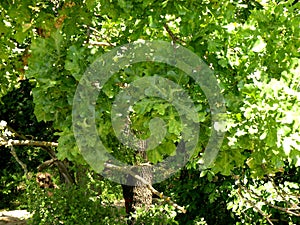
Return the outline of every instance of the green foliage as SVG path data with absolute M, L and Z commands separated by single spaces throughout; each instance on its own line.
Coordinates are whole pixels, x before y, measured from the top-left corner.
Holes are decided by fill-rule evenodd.
M 14 88 L 5 95 L 2 99 L 2 103 L 0 103 L 0 121 L 5 121 L 6 125 L 13 129 L 17 132 L 31 139 L 35 139 L 36 137 L 40 140 L 45 140 L 50 141 L 55 140 L 53 133 L 54 129 L 52 128 L 50 123 L 41 122 L 37 122 L 36 118 L 33 111 L 34 109 L 33 101 L 30 93 L 32 86 L 34 85 L 25 80 L 19 82 L 19 88 Z M 4 146 L 0 146 L 0 196 L 1 200 L 0 204 L 0 208 L 8 208 L 12 209 L 23 206 L 21 202 L 21 195 L 24 190 L 24 171 L 12 155 L 9 148 Z M 21 147 L 16 145 L 15 150 L 17 155 L 27 166 L 28 171 L 36 171 L 37 166 L 41 164 L 45 160 L 49 158 L 46 153 L 38 148 L 34 148 L 30 146 Z M 5 135 L 7 139 L 19 137 L 11 137 L 12 133 L 7 127 L 0 126 L 0 141 Z
M 45 18 L 51 18 L 42 26 L 47 38 L 29 29 L 28 37 L 37 36 L 30 45 L 31 55 L 29 59 L 28 69 L 25 74 L 27 78 L 34 79 L 37 83 L 33 91 L 37 120 L 54 121 L 54 127 L 60 130 L 60 135 L 58 152 L 61 159 L 66 158 L 83 163 L 74 141 L 70 114 L 75 87 L 83 72 L 95 57 L 110 49 L 109 44 L 121 44 L 140 39 L 169 39 L 170 35 L 163 30 L 163 24 L 167 23 L 172 32 L 183 40 L 186 46 L 201 56 L 214 70 L 221 83 L 226 100 L 229 119 L 227 138 L 213 170 L 228 176 L 234 168 L 243 166 L 248 157 L 247 164 L 251 169 L 253 176 L 260 176 L 281 170 L 285 161 L 298 166 L 297 137 L 297 122 L 290 128 L 292 121 L 282 121 L 285 115 L 297 116 L 297 79 L 299 61 L 298 56 L 299 20 L 297 4 L 292 5 L 290 1 L 278 3 L 271 1 L 267 3 L 249 2 L 234 3 L 230 1 L 219 3 L 215 1 L 204 1 L 201 5 L 193 1 L 188 2 L 142 3 L 138 1 L 126 4 L 120 0 L 116 3 L 103 1 L 92 3 L 82 3 L 76 2 L 68 4 L 57 3 L 54 7 L 56 11 L 51 11 L 52 4 L 36 5 L 34 10 L 39 11 L 30 27 L 41 25 Z M 199 151 L 204 147 L 210 133 L 209 118 L 205 115 L 208 105 L 199 88 L 174 69 L 145 65 L 140 65 L 121 72 L 102 89 L 104 95 L 100 94 L 98 98 L 102 105 L 99 109 L 100 135 L 104 140 L 106 147 L 118 149 L 115 137 L 108 137 L 108 133 L 112 134 L 109 121 L 109 106 L 120 89 L 118 85 L 132 82 L 137 76 L 160 75 L 164 71 L 170 79 L 173 79 L 188 90 L 190 96 L 202 110 L 198 111 L 200 121 L 204 124 Z M 171 116 L 169 111 L 159 106 L 160 102 L 146 107 L 146 102 L 135 106 L 138 113 L 131 118 L 136 121 L 136 127 L 148 127 L 143 118 Z M 163 146 L 148 153 L 153 162 L 161 161 L 171 148 Z M 84 44 L 87 40 L 98 41 L 99 36 L 108 43 L 108 47 L 90 46 Z M 172 123 L 167 131 L 177 135 L 181 132 L 178 124 Z M 18 25 L 18 15 L 13 14 L 9 19 Z M 175 142 L 178 137 L 170 135 L 168 146 Z M 76 23 L 76 29 L 71 29 L 70 23 Z M 94 14 L 100 13 L 101 17 L 92 16 L 92 10 Z M 274 93 L 274 85 L 281 88 Z M 26 13 L 28 22 L 32 14 Z M 275 107 L 280 105 L 280 113 Z M 90 25 L 94 30 L 87 30 Z M 259 165 L 264 164 L 264 171 Z M 140 21 L 141 16 L 147 18 Z M 81 12 L 81 19 L 77 16 Z M 283 104 L 281 98 L 285 99 Z
M 198 170 L 192 169 L 184 169 L 173 177 L 159 184 L 159 188 L 166 190 L 165 194 L 172 197 L 179 205 L 185 205 L 187 212 L 184 214 L 181 213 L 176 215 L 176 220 L 180 224 L 220 224 L 234 224 L 235 220 L 232 213 L 227 208 L 227 202 L 233 187 L 234 181 L 223 176 L 214 174 L 210 171 L 206 171 L 206 173 L 202 173 Z
M 243 179 L 248 180 L 243 185 L 260 196 L 269 200 L 278 207 L 290 201 L 278 200 L 273 191 L 266 188 L 270 181 L 260 182 L 269 177 L 281 177 L 284 189 L 292 190 L 289 174 L 292 170 L 295 177 L 299 177 L 299 172 L 296 168 L 300 166 L 299 106 L 300 48 L 300 29 L 299 2 L 290 0 L 286 1 L 233 1 L 229 0 L 221 1 L 145 1 L 135 0 L 130 2 L 101 0 L 95 1 L 49 1 L 15 0 L 13 5 L 10 1 L 1 1 L 0 8 L 0 59 L 0 97 L 6 106 L 0 108 L 0 119 L 16 125 L 24 134 L 42 138 L 46 140 L 57 140 L 53 133 L 59 136 L 57 154 L 60 159 L 69 159 L 75 163 L 84 164 L 73 135 L 71 114 L 74 94 L 79 81 L 87 67 L 99 56 L 117 46 L 138 40 L 161 40 L 176 41 L 200 56 L 214 71 L 226 100 L 227 114 L 226 137 L 217 159 L 211 170 L 196 173 L 202 155 L 212 130 L 210 107 L 200 87 L 182 72 L 168 66 L 148 63 L 134 65 L 117 72 L 102 88 L 96 104 L 96 119 L 99 136 L 112 155 L 125 162 L 138 163 L 132 150 L 122 145 L 114 133 L 111 122 L 111 106 L 118 93 L 132 82 L 142 77 L 157 76 L 168 78 L 186 90 L 196 106 L 200 129 L 199 144 L 196 151 L 188 165 L 186 175 L 169 181 L 171 186 L 170 193 L 190 210 L 186 216 L 176 216 L 181 223 L 196 220 L 201 224 L 202 217 L 210 224 L 232 224 L 247 217 L 251 218 L 250 223 L 266 223 L 266 218 L 241 200 L 246 198 L 233 191 L 236 186 L 234 177 L 243 173 Z M 179 115 L 167 102 L 149 98 L 135 104 L 131 116 L 133 133 L 139 138 L 148 138 L 154 128 L 165 122 L 167 133 L 162 145 L 148 152 L 148 156 L 153 163 L 161 162 L 168 155 L 172 155 L 182 130 Z M 21 98 L 23 79 L 29 80 L 33 87 L 26 85 L 32 91 L 33 103 L 28 104 L 28 112 L 21 109 L 26 104 Z M 260 208 L 265 214 L 276 214 L 273 208 L 265 205 Z M 281 215 L 276 218 L 298 223 L 292 216 L 285 217 Z M 92 145 L 95 141 L 95 136 L 86 136 L 86 142 Z M 14 111 L 12 120 L 1 118 L 10 111 Z M 10 95 L 10 91 L 20 87 L 20 95 Z M 261 199 L 256 197 L 250 200 L 261 206 Z M 0 159 L 11 161 L 6 151 Z M 29 155 L 37 154 L 33 149 L 25 148 Z M 213 218 L 206 218 L 207 214 L 215 215 L 217 211 L 220 216 Z M 164 132 L 160 129 L 155 139 L 160 139 Z M 35 116 L 40 123 L 34 120 L 33 124 L 26 121 L 33 121 L 33 107 Z M 237 217 L 230 216 L 226 204 Z M 158 208 L 149 211 L 157 216 Z M 299 179 L 291 182 L 294 186 L 299 184 Z M 162 119 L 150 122 L 155 116 Z M 145 211 L 141 216 L 150 219 Z M 242 216 L 241 212 L 247 212 L 247 216 Z M 166 24 L 173 34 L 166 30 Z M 22 117 L 29 113 L 30 118 Z M 8 180 L 4 174 L 3 182 Z M 40 130 L 36 127 L 48 127 Z M 209 201 L 210 207 L 204 207 Z
M 276 224 L 286 223 L 291 224 L 299 224 L 299 219 L 297 206 L 299 203 L 299 198 L 297 197 L 299 192 L 299 168 L 289 168 L 288 172 L 281 174 L 277 174 L 273 177 L 269 177 L 263 180 L 259 179 L 248 179 L 246 177 L 241 177 L 236 181 L 233 189 L 229 196 L 229 200 L 227 204 L 227 208 L 233 211 L 235 216 L 236 217 L 244 221 L 245 224 L 252 224 L 256 221 L 260 221 L 260 224 L 270 224 L 268 220 L 273 221 L 279 221 Z
M 12 209 L 24 206 L 20 201 L 21 200 L 20 195 L 24 189 L 25 184 L 24 183 L 24 177 L 19 174 L 21 173 L 13 173 L 13 175 L 11 170 L 3 169 L 2 171 L 1 169 L 0 186 L 0 191 L 1 189 L 0 196 L 1 200 L 0 204 L 0 208 L 3 209 Z
M 299 167 L 293 167 L 288 169 L 284 174 L 278 173 L 274 176 L 263 179 L 255 179 L 251 178 L 250 174 L 246 174 L 240 171 L 235 171 L 235 174 L 244 174 L 230 177 L 214 174 L 209 170 L 200 172 L 196 170 L 183 170 L 175 176 L 159 184 L 159 188 L 167 190 L 166 194 L 170 196 L 174 199 L 181 205 L 185 205 L 187 210 L 187 214 L 177 214 L 176 220 L 181 224 L 195 224 L 203 219 L 208 224 L 269 224 L 269 220 L 276 224 L 281 224 L 285 223 L 292 224 L 299 224 L 299 210 L 297 206 L 299 205 Z
M 97 196 L 92 190 L 85 187 L 78 187 L 74 186 L 69 188 L 63 186 L 59 189 L 41 189 L 34 184 L 30 184 L 27 194 L 29 208 L 27 209 L 34 214 L 28 224 L 96 224 L 122 224 L 126 223 L 124 217 L 124 211 L 110 205 L 111 203 L 102 204 L 104 203 L 101 196 Z
M 166 204 L 154 204 L 152 205 L 151 205 L 150 209 L 145 210 L 144 208 L 140 208 L 128 219 L 134 219 L 135 223 L 138 224 L 160 225 L 175 225 L 179 224 L 175 219 L 175 218 L 177 214 L 175 210 L 173 208 Z
M 24 196 L 28 202 L 28 210 L 33 214 L 28 224 L 104 224 L 123 224 L 127 224 L 127 220 L 134 220 L 136 224 L 179 224 L 175 219 L 177 214 L 174 208 L 158 200 L 159 202 L 151 206 L 151 207 L 148 211 L 143 208 L 138 209 L 136 213 L 127 218 L 124 207 L 122 202 L 119 201 L 120 197 L 120 185 L 116 185 L 105 179 L 100 179 L 91 172 L 87 172 L 86 181 L 79 186 L 66 187 L 65 185 L 59 186 L 59 189 L 41 189 L 34 180 L 29 181 L 26 192 Z
M 81 161 L 72 136 L 70 113 L 76 83 L 85 69 L 97 55 L 107 51 L 111 47 L 89 49 L 83 44 L 85 39 L 84 27 L 101 23 L 102 27 L 97 28 L 98 32 L 92 34 L 89 38 L 93 39 L 98 35 L 105 37 L 109 43 L 120 44 L 139 39 L 167 39 L 169 35 L 159 28 L 165 23 L 186 42 L 187 47 L 192 49 L 213 67 L 223 87 L 227 102 L 227 108 L 230 119 L 228 126 L 228 135 L 213 171 L 229 175 L 234 168 L 243 166 L 246 160 L 254 176 L 260 176 L 281 170 L 285 161 L 298 166 L 297 135 L 297 122 L 289 132 L 287 128 L 293 121 L 282 123 L 280 118 L 290 114 L 297 118 L 297 110 L 291 110 L 297 107 L 297 74 L 299 64 L 296 41 L 299 33 L 297 4 L 292 6 L 290 2 L 277 3 L 273 1 L 266 3 L 234 3 L 227 1 L 220 3 L 207 1 L 202 4 L 190 3 L 168 3 L 160 5 L 156 3 L 145 5 L 137 1 L 130 4 L 101 2 L 101 17 L 95 17 L 88 23 L 89 14 L 82 13 L 82 19 L 77 21 L 78 31 L 69 30 L 70 17 L 64 20 L 61 30 L 49 29 L 49 38 L 38 37 L 31 45 L 32 55 L 29 60 L 29 69 L 26 73 L 27 77 L 35 79 L 38 83 L 33 92 L 36 105 L 35 112 L 39 120 L 54 121 L 55 127 L 61 130 L 59 142 L 63 143 L 58 149 L 60 158 Z M 107 139 L 105 143 L 110 148 L 116 148 L 116 137 L 108 137 L 112 132 L 108 122 L 110 115 L 107 111 L 114 98 L 119 91 L 118 84 L 129 83 L 140 76 L 157 75 L 162 76 L 162 72 L 174 77 L 181 77 L 180 72 L 153 65 L 140 65 L 135 68 L 129 68 L 117 75 L 102 89 L 104 94 L 99 96 L 101 121 L 100 136 Z M 163 120 L 165 116 L 172 117 L 169 110 L 159 107 L 159 102 L 153 105 L 142 102 L 136 105 L 137 112 L 132 118 L 137 128 L 149 127 L 143 118 L 159 115 Z M 199 92 L 199 88 L 188 80 L 180 84 L 188 90 L 190 96 L 203 108 L 198 112 L 201 119 L 208 105 Z M 157 151 L 152 150 L 149 155 L 153 162 L 160 162 L 171 148 L 162 145 Z M 72 7 L 64 7 L 62 15 L 72 15 L 75 9 L 89 6 L 75 3 Z M 179 134 L 178 118 L 170 121 L 168 133 Z M 209 134 L 209 117 L 202 122 L 207 122 L 201 137 L 204 147 Z M 170 135 L 168 146 L 175 142 L 178 137 Z M 141 15 L 148 16 L 149 20 L 138 20 Z M 275 93 L 273 87 L 281 87 Z M 122 15 L 117 18 L 111 16 L 115 14 Z M 147 137 L 147 132 L 140 131 L 143 135 Z M 280 105 L 280 113 L 275 107 Z M 283 106 L 281 98 L 286 99 Z M 264 164 L 264 171 L 259 165 Z M 92 137 L 87 142 L 93 142 Z M 94 12 L 100 9 L 95 7 Z M 131 17 L 127 19 L 129 12 Z

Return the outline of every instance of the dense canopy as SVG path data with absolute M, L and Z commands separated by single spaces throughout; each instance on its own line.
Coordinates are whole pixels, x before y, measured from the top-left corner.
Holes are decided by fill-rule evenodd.
M 293 1 L 262 0 L 186 1 L 63 0 L 5 0 L 0 3 L 0 168 L 0 207 L 5 208 L 23 207 L 35 213 L 32 218 L 33 224 L 122 224 L 131 222 L 138 224 L 298 224 L 300 213 L 299 207 L 300 159 L 300 3 Z M 184 164 L 174 172 L 164 171 L 168 176 L 158 183 L 146 179 L 150 184 L 146 187 L 155 194 L 164 196 L 166 201 L 144 201 L 146 211 L 137 204 L 132 213 L 116 210 L 115 201 L 122 199 L 122 189 L 127 208 L 124 183 L 108 179 L 113 173 L 113 163 L 109 155 L 118 161 L 138 167 L 142 165 L 163 165 L 167 158 L 171 158 L 174 166 L 179 161 Z M 92 84 L 97 92 L 95 103 L 89 92 L 78 92 L 78 87 L 83 84 L 83 76 L 95 65 L 121 65 L 120 49 L 128 44 L 148 42 L 161 44 L 134 54 L 134 63 L 106 71 Z M 48 171 L 60 188 L 54 188 L 50 195 L 38 188 L 34 177 L 38 171 Z M 191 76 L 183 68 L 192 57 L 179 57 L 181 47 L 202 60 L 199 74 Z M 218 153 L 211 163 L 203 164 L 205 157 L 210 152 Z M 99 139 L 107 152 L 96 155 L 90 150 L 99 148 Z M 151 60 L 152 50 L 166 58 L 167 62 L 161 59 Z M 223 137 L 210 146 L 210 137 L 219 134 Z M 90 121 L 94 122 L 97 136 L 86 132 L 92 125 Z M 197 140 L 192 152 L 182 150 L 192 146 L 191 138 Z M 52 199 L 56 199 L 60 203 L 44 210 Z M 85 103 L 80 112 L 74 110 L 74 104 Z M 168 43 L 176 50 L 168 52 L 163 43 Z M 114 118 L 129 108 L 128 116 Z M 72 200 L 71 196 L 76 194 L 89 196 Z M 141 176 L 151 172 L 143 169 L 136 171 Z M 210 96 L 222 101 L 211 105 Z M 130 133 L 136 138 L 136 145 L 131 144 Z M 129 129 L 128 133 L 115 132 L 119 129 Z M 216 82 L 205 78 L 208 73 Z M 66 205 L 73 204 L 75 208 L 67 209 Z M 221 108 L 220 114 L 216 116 L 215 110 Z M 73 135 L 79 125 L 81 130 Z M 122 141 L 122 135 L 126 136 L 126 142 Z M 78 137 L 84 144 L 78 145 Z M 97 173 L 106 173 L 105 178 Z M 86 149 L 90 155 L 83 154 Z M 110 162 L 111 167 L 104 168 Z M 45 193 L 38 196 L 34 193 Z M 147 142 L 147 148 L 142 147 Z

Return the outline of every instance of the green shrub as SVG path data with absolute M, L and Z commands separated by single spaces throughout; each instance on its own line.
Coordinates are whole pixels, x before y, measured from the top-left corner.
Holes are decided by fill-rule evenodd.
M 174 208 L 174 207 L 171 206 L 167 204 L 164 205 L 154 204 L 147 210 L 143 208 L 138 209 L 135 214 L 132 215 L 131 219 L 134 219 L 136 225 L 137 224 L 158 225 L 175 225 L 179 224 L 175 219 L 175 218 L 177 214 Z
M 28 209 L 33 215 L 29 223 L 33 225 L 65 224 L 66 225 L 83 224 L 87 225 L 92 224 L 104 224 L 109 225 L 122 224 L 126 224 L 124 211 L 118 209 L 106 203 L 105 205 L 100 197 L 95 196 L 93 190 L 86 188 L 80 188 L 75 186 L 71 187 L 62 187 L 59 189 L 41 189 L 34 184 L 30 184 L 27 192 L 28 202 Z
M 12 173 L 11 175 L 11 170 L 7 169 L 3 169 L 0 173 L 0 197 L 1 201 L 0 202 L 0 209 L 17 209 L 18 207 L 22 207 L 21 203 L 20 202 L 20 193 L 22 193 L 23 189 L 22 183 L 24 179 L 20 173 Z

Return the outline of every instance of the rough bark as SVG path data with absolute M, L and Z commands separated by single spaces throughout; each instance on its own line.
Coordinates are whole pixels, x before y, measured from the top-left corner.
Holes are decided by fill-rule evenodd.
M 133 184 L 135 185 L 133 186 L 122 185 L 123 192 L 123 196 L 125 201 L 126 212 L 129 217 L 131 215 L 130 214 L 135 212 L 138 208 L 145 207 L 146 211 L 151 206 L 152 202 L 152 193 L 150 189 L 142 182 L 136 179 L 133 176 L 129 175 L 127 177 L 128 183 Z M 151 184 L 152 178 L 152 172 L 150 167 L 144 164 L 140 166 L 136 166 L 136 168 L 132 170 L 141 176 L 141 177 Z M 141 140 L 139 151 L 136 153 L 143 157 L 143 159 L 147 160 L 146 154 L 145 149 L 146 151 L 146 142 Z M 129 224 L 135 224 L 134 220 L 130 220 Z
M 151 206 L 152 202 L 152 194 L 151 190 L 149 190 L 147 186 L 140 181 L 136 180 L 136 182 L 135 180 L 136 186 L 133 186 L 132 193 L 133 191 L 133 197 L 132 201 L 133 201 L 132 205 L 132 209 L 134 212 L 137 208 L 144 207 L 147 209 Z M 140 168 L 141 173 L 140 174 L 144 179 L 150 183 L 151 183 L 152 177 L 151 171 L 149 167 L 145 166 L 141 167 L 143 168 Z
M 129 174 L 127 177 L 127 184 L 133 184 L 133 186 L 122 185 L 123 192 L 123 196 L 125 201 L 126 212 L 129 217 L 131 213 L 134 213 L 138 208 L 143 207 L 147 210 L 152 203 L 152 193 L 146 185 Z M 150 166 L 144 165 L 136 165 L 136 167 L 132 170 L 139 175 L 144 179 L 151 184 L 152 182 L 152 172 Z M 146 155 L 147 144 L 145 140 L 141 140 L 137 143 L 136 150 L 136 156 L 142 158 L 144 162 L 147 162 L 147 153 Z M 129 134 L 130 130 L 130 126 L 131 122 L 129 116 L 127 118 L 125 132 L 125 136 Z M 134 220 L 128 223 L 130 224 L 134 224 Z
M 152 193 L 165 201 L 181 212 L 186 214 L 186 210 L 182 207 L 177 204 L 173 201 L 172 201 L 170 197 L 166 196 L 161 192 L 160 192 L 153 187 L 152 185 L 139 175 L 134 172 L 131 170 L 124 170 L 124 167 L 121 167 L 113 164 L 107 163 L 105 163 L 105 167 L 110 170 L 119 171 L 119 172 L 129 174 L 137 180 L 138 180 L 146 186 Z M 126 185 L 122 186 L 126 189 L 126 187 L 132 187 L 130 186 L 124 186 Z M 129 193 L 126 191 L 125 189 L 125 193 Z M 132 190 L 131 193 L 133 193 Z

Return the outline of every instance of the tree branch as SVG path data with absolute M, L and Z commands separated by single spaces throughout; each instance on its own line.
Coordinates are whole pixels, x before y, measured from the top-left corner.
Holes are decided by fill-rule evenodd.
M 52 159 L 57 159 L 55 151 L 50 147 L 57 147 L 58 145 L 58 143 L 53 142 L 37 141 L 27 140 L 27 137 L 17 132 L 11 127 L 7 125 L 6 124 L 6 128 L 13 133 L 15 137 L 18 137 L 24 141 L 28 141 L 30 143 L 28 144 L 20 144 L 20 145 L 40 147 L 48 153 Z M 57 160 L 55 163 L 59 170 L 61 174 L 64 178 L 67 185 L 71 185 L 74 184 L 74 181 L 69 172 L 64 162 Z M 8 145 L 8 143 L 3 143 L 6 142 L 10 142 L 4 139 L 4 141 L 1 140 L 0 142 L 0 146 L 3 145 Z M 20 142 L 14 142 L 16 143 L 27 143 L 17 140 Z M 13 142 L 9 144 L 13 144 L 15 143 Z M 42 144 L 47 144 L 45 145 Z
M 126 170 L 126 173 L 130 174 L 131 176 L 140 181 L 154 194 L 158 196 L 173 206 L 177 209 L 186 214 L 186 210 L 182 207 L 180 206 L 170 199 L 170 197 L 166 196 L 162 193 L 153 188 L 153 186 L 143 178 L 137 174 L 130 170 Z M 2 141 L 1 140 L 0 145 L 10 146 L 12 147 L 15 145 L 31 146 L 42 147 L 57 147 L 59 143 L 51 142 L 40 141 L 22 140 L 11 140 L 7 141 Z M 105 167 L 109 169 L 113 169 L 124 173 L 124 168 L 116 166 L 116 165 L 105 163 Z M 49 160 L 40 165 L 38 168 L 41 168 L 45 164 L 46 166 L 57 161 L 58 161 L 56 157 Z M 25 171 L 23 163 L 15 157 L 18 162 L 22 167 Z
M 292 215 L 300 217 L 300 213 L 296 213 L 290 210 L 296 210 L 296 208 L 286 208 L 277 206 L 273 204 L 272 204 L 254 192 L 245 187 L 241 186 L 243 190 L 244 189 L 247 193 L 249 193 L 250 196 L 253 195 L 261 201 L 265 203 L 267 205 L 271 207 Z M 290 203 L 288 201 L 284 199 L 286 203 Z
M 44 162 L 36 168 L 39 170 L 37 171 L 41 171 L 45 168 L 49 166 L 59 160 L 57 158 L 53 159 L 53 158 Z
M 21 161 L 18 157 L 14 148 L 15 147 L 11 145 L 10 147 L 11 151 L 10 152 L 18 163 L 22 168 L 24 170 L 24 174 L 25 174 L 27 179 L 29 179 L 27 165 Z
M 248 203 L 255 209 L 257 210 L 259 214 L 260 214 L 270 223 L 268 224 L 274 225 L 270 218 L 270 215 L 265 214 L 265 213 L 256 206 L 254 202 L 253 202 L 243 195 L 241 191 L 242 185 L 238 183 L 239 188 L 238 190 L 238 194 Z
M 164 25 L 164 27 L 165 29 L 171 38 L 173 43 L 175 44 L 175 43 L 179 42 L 183 43 L 181 42 L 185 42 L 179 38 L 172 32 L 170 28 L 167 24 L 166 22 Z
M 58 145 L 58 143 L 52 142 L 41 141 L 27 140 L 10 140 L 12 139 L 8 140 L 0 141 L 0 147 L 1 145 L 8 146 L 27 146 L 44 147 L 57 147 Z
M 87 28 L 87 39 L 85 43 L 85 44 L 97 46 L 108 46 L 113 47 L 111 46 L 116 46 L 116 43 L 110 43 L 108 39 L 106 37 L 105 40 L 108 42 L 103 42 L 95 41 L 91 40 L 91 37 L 92 35 L 90 31 L 92 31 L 98 34 L 100 34 L 96 36 L 102 39 L 104 38 L 100 37 L 102 36 L 102 33 L 98 31 L 98 30 L 94 28 L 89 26 L 83 25 L 83 27 Z M 93 35 L 95 39 L 96 39 L 95 35 Z
M 147 181 L 142 177 L 130 170 L 126 170 L 126 173 L 130 174 L 130 175 L 144 184 L 151 192 L 167 202 L 173 206 L 177 209 L 186 214 L 186 210 L 171 200 L 170 197 L 166 196 L 162 193 L 158 191 Z M 7 140 L 9 141 L 3 140 L 5 141 L 0 141 L 0 145 L 10 146 L 13 148 L 14 145 L 32 146 L 41 147 L 57 147 L 59 143 L 53 142 L 40 141 L 26 140 Z M 105 167 L 109 169 L 112 169 L 125 173 L 124 168 L 112 164 L 106 163 L 105 162 Z M 55 162 L 62 162 L 56 159 L 54 151 L 50 153 L 52 154 L 48 153 L 51 155 L 52 159 L 45 162 L 41 165 L 38 167 L 40 168 L 44 165 L 48 165 Z M 25 136 L 18 134 L 12 129 L 11 129 L 16 135 L 17 136 L 21 138 L 26 138 Z M 16 159 L 22 167 L 24 170 L 24 165 L 19 159 L 19 162 L 15 156 Z M 25 166 L 26 170 L 27 172 L 27 168 Z

